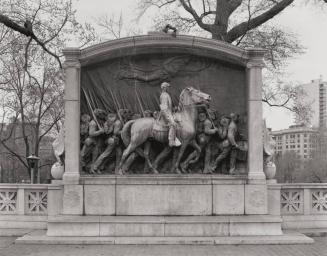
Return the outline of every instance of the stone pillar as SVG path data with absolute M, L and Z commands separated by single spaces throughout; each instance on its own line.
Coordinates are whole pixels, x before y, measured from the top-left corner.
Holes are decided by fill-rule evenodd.
M 246 73 L 247 79 L 247 95 L 248 135 L 248 178 L 247 183 L 245 186 L 245 214 L 268 214 L 268 197 L 266 179 L 263 169 L 263 128 L 262 121 L 263 117 L 262 102 L 262 69 L 264 66 L 263 58 L 265 51 L 261 49 L 249 49 L 248 52 L 249 59 L 247 65 Z
M 16 201 L 17 205 L 17 213 L 20 215 L 24 215 L 25 213 L 25 189 L 23 188 L 18 188 L 17 193 L 17 197 Z
M 263 56 L 265 51 L 261 49 L 248 49 L 249 55 L 249 60 L 247 64 L 247 95 L 248 99 L 247 104 L 248 126 L 248 179 L 249 183 L 254 183 L 256 184 L 261 183 L 265 184 L 265 175 L 263 171 L 263 136 L 262 121 L 263 117 L 262 104 L 262 68 L 264 67 Z
M 81 66 L 79 61 L 80 51 L 78 48 L 67 48 L 63 50 L 65 57 L 65 61 L 64 65 L 65 71 L 65 94 L 64 98 L 65 104 L 65 172 L 63 176 L 64 189 L 63 204 L 63 214 L 83 214 L 83 186 L 79 185 L 80 177 L 80 132 L 80 68 Z
M 268 192 L 268 212 L 271 216 L 272 215 L 280 216 L 281 214 L 280 207 L 281 209 L 281 199 L 280 201 L 281 193 L 281 185 L 279 184 L 277 184 L 276 180 L 270 179 L 272 180 L 267 180 Z

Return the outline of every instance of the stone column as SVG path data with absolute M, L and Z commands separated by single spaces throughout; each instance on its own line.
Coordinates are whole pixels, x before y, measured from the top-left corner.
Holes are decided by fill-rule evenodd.
M 79 185 L 80 175 L 79 171 L 80 167 L 80 158 L 79 160 L 80 152 L 80 68 L 81 66 L 79 61 L 80 51 L 78 48 L 67 48 L 63 50 L 65 57 L 65 61 L 64 65 L 65 71 L 65 93 L 64 97 L 65 105 L 65 172 L 63 176 L 64 189 L 63 206 L 63 214 L 83 214 L 83 186 Z
M 248 101 L 247 100 L 248 129 L 248 179 L 250 183 L 265 183 L 265 175 L 263 171 L 263 131 L 262 122 L 263 118 L 262 103 L 262 68 L 264 67 L 263 56 L 265 51 L 261 49 L 248 49 L 249 55 L 249 60 L 247 64 L 247 93 Z
M 245 186 L 245 214 L 268 214 L 267 200 L 268 201 L 266 178 L 263 169 L 263 128 L 262 121 L 263 117 L 262 104 L 262 68 L 264 67 L 263 56 L 265 51 L 261 49 L 249 49 L 248 52 L 249 59 L 247 65 L 246 73 L 247 79 L 247 94 L 248 136 L 248 178 L 247 183 Z

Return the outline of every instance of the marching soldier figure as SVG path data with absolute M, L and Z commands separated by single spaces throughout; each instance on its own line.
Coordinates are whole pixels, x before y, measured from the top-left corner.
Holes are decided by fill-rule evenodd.
M 203 173 L 211 173 L 210 168 L 210 163 L 211 149 L 209 144 L 212 136 L 213 135 L 218 132 L 218 129 L 214 127 L 212 122 L 209 118 L 209 114 L 213 114 L 213 112 L 209 113 L 209 111 L 207 114 L 205 109 L 203 109 L 199 114 L 198 118 L 197 131 L 196 139 L 201 149 L 201 152 L 204 148 L 205 152 L 204 167 Z M 189 164 L 194 163 L 200 157 L 197 157 L 199 151 L 195 150 L 188 157 L 181 166 L 183 171 L 185 172 Z
M 91 173 L 97 173 L 101 173 L 100 167 L 104 164 L 105 160 L 109 157 L 115 148 L 116 148 L 120 141 L 120 135 L 123 125 L 122 121 L 119 120 L 117 114 L 115 113 L 109 113 L 107 117 L 107 120 L 104 125 L 104 133 L 110 136 L 106 139 L 107 146 L 105 150 L 101 154 L 92 165 L 91 169 Z M 116 157 L 119 157 L 119 153 L 118 155 L 116 151 Z
M 89 129 L 88 136 L 84 141 L 84 145 L 81 151 L 81 161 L 82 167 L 85 167 L 87 163 L 87 159 L 91 153 L 92 158 L 91 159 L 91 163 L 93 163 L 100 154 L 101 151 L 103 147 L 103 142 L 105 138 L 104 135 L 104 131 L 103 126 L 105 121 L 106 115 L 105 111 L 101 109 L 95 109 L 94 112 L 94 119 L 90 121 L 89 125 Z
M 235 174 L 235 168 L 237 153 L 238 148 L 239 150 L 239 146 L 236 142 L 238 135 L 238 129 L 237 125 L 238 119 L 238 115 L 231 113 L 230 116 L 230 121 L 228 122 L 226 117 L 222 117 L 221 122 L 220 120 L 221 125 L 218 131 L 219 137 L 223 140 L 220 144 L 220 148 L 221 152 L 215 160 L 211 168 L 212 171 L 216 171 L 215 170 L 219 164 L 229 156 L 230 156 L 230 167 L 229 174 Z

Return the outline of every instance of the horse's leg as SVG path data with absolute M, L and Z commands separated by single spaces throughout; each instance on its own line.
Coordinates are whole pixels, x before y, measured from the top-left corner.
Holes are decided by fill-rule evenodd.
M 158 170 L 158 166 L 162 161 L 162 160 L 166 158 L 170 152 L 171 152 L 172 148 L 168 146 L 166 146 L 159 154 L 156 158 L 153 164 L 153 168 L 156 170 Z
M 178 156 L 179 148 L 174 147 L 173 150 L 173 157 L 171 163 L 171 170 L 170 170 L 172 173 L 175 172 L 175 164 L 177 160 Z M 182 173 L 177 169 L 177 173 L 180 174 Z
M 173 165 L 172 172 L 177 172 L 175 173 L 181 174 L 181 173 L 178 169 L 181 159 L 185 151 L 185 150 L 189 143 L 189 141 L 183 141 L 183 142 L 179 149 L 178 156 L 176 161 Z
M 131 152 L 129 156 L 127 158 L 122 167 L 122 172 L 125 173 L 129 170 L 131 166 L 135 159 L 136 159 L 137 155 L 135 152 Z
M 151 144 L 151 142 L 150 141 L 146 141 L 144 145 L 144 155 L 146 155 L 149 159 L 149 155 Z M 143 173 L 147 173 L 149 170 L 149 165 L 147 160 L 145 158 L 145 161 L 143 169 Z
M 123 173 L 122 167 L 125 161 L 130 154 L 130 153 L 134 151 L 137 146 L 136 145 L 132 143 L 132 140 L 131 142 L 128 146 L 124 151 L 119 165 L 118 172 L 119 175 L 122 175 Z
M 146 141 L 144 147 L 144 157 L 146 161 L 145 160 L 144 169 L 144 173 L 148 172 L 149 167 L 154 174 L 158 174 L 158 172 L 153 166 L 150 160 L 149 154 L 150 152 L 151 147 L 151 143 L 150 141 Z
M 142 157 L 146 160 L 146 163 L 153 173 L 158 174 L 158 172 L 153 166 L 150 160 L 149 155 L 149 151 L 144 151 L 140 148 L 136 148 L 135 151 Z

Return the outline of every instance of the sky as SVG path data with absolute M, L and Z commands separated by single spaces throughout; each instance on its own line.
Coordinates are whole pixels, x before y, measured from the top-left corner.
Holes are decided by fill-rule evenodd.
M 297 5 L 285 9 L 281 14 L 274 18 L 274 22 L 297 35 L 301 44 L 306 48 L 305 53 L 295 58 L 288 60 L 288 64 L 285 69 L 286 75 L 286 80 L 295 84 L 300 84 L 307 83 L 322 76 L 324 81 L 327 81 L 327 6 L 323 9 L 318 6 L 306 5 L 297 0 Z M 77 9 L 77 17 L 79 21 L 91 21 L 96 17 L 103 15 L 111 16 L 113 14 L 118 15 L 122 13 L 125 24 L 131 23 L 135 16 L 136 0 L 75 0 L 75 5 Z M 266 118 L 267 126 L 275 130 L 288 128 L 293 122 L 292 112 L 279 108 L 269 108 L 264 105 L 264 118 Z M 143 34 L 150 30 L 151 25 L 146 17 L 139 24 L 143 29 Z

